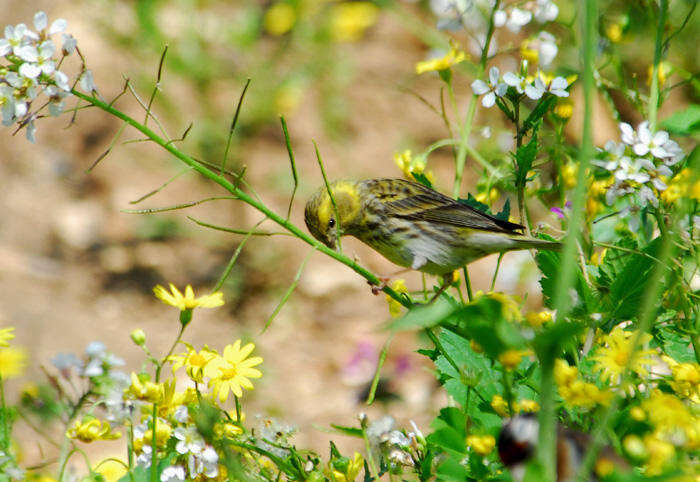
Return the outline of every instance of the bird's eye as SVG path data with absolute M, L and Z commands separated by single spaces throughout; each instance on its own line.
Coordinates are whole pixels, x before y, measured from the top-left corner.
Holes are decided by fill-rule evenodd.
M 335 219 L 333 218 L 331 218 L 328 223 L 329 228 L 333 228 L 335 225 Z

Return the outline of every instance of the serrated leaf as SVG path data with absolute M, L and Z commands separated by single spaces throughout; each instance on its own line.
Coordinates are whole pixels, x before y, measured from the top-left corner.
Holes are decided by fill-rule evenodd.
M 542 273 L 542 277 L 539 282 L 542 289 L 545 304 L 549 309 L 554 309 L 554 297 L 561 267 L 561 253 L 553 251 L 543 251 L 538 252 L 535 258 L 539 269 Z M 575 272 L 576 276 L 575 281 L 571 295 L 574 300 L 572 309 L 574 314 L 597 312 L 599 300 L 594 297 L 590 287 L 586 281 L 577 262 Z M 540 239 L 555 240 L 549 236 L 540 235 Z
M 699 131 L 700 131 L 700 105 L 696 104 L 691 104 L 685 110 L 677 111 L 668 118 L 661 122 L 662 127 L 672 133 L 678 135 L 687 136 Z
M 477 210 L 485 213 L 491 215 L 493 215 L 490 210 L 489 206 L 485 204 L 480 202 L 470 193 L 468 193 L 468 197 L 466 199 L 462 198 L 457 199 L 457 202 L 471 207 Z
M 610 287 L 609 299 L 611 315 L 617 318 L 629 318 L 636 315 L 652 271 L 655 261 L 649 257 L 638 254 L 634 254 L 627 259 L 622 270 L 617 275 Z M 660 238 L 656 238 L 642 251 L 654 257 L 660 244 Z
M 537 133 L 537 129 L 534 129 L 530 141 L 526 144 L 519 147 L 515 154 L 517 169 L 515 174 L 516 186 L 524 186 L 526 181 L 527 175 L 536 157 L 538 148 Z
M 510 199 L 506 199 L 503 208 L 499 213 L 494 215 L 495 218 L 500 220 L 509 221 L 511 208 L 510 203 Z
M 542 97 L 530 114 L 523 123 L 521 131 L 521 137 L 527 133 L 531 129 L 542 119 L 547 112 L 551 110 L 557 101 L 557 97 L 549 94 L 548 96 Z
M 433 188 L 432 184 L 425 174 L 421 173 L 411 172 L 411 174 L 415 181 L 427 187 L 432 189 Z

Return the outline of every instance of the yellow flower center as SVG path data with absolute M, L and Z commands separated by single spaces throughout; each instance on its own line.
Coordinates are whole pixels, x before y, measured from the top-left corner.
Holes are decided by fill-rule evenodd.
M 619 366 L 623 367 L 627 365 L 629 358 L 629 350 L 625 349 L 619 349 L 615 355 L 614 358 L 615 363 Z
M 221 371 L 221 378 L 225 380 L 231 379 L 237 375 L 237 371 L 235 367 L 230 367 L 232 368 L 222 368 Z

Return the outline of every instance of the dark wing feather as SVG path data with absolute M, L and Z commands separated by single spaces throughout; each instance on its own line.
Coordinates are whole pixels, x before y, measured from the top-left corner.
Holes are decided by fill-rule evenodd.
M 420 184 L 401 180 L 393 180 L 391 181 L 401 181 L 395 185 L 401 186 L 401 195 L 395 195 L 391 201 L 384 202 L 384 206 L 392 215 L 411 220 L 420 220 L 460 227 L 490 231 L 496 231 L 510 234 L 524 229 L 523 226 L 496 218 L 457 201 Z

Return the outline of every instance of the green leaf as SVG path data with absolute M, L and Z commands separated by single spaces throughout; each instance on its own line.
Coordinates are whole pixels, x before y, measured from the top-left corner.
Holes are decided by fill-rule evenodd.
M 430 304 L 424 305 L 414 305 L 401 317 L 393 321 L 388 328 L 391 330 L 398 331 L 432 327 L 440 324 L 456 310 L 456 304 L 441 297 Z
M 516 186 L 525 186 L 527 175 L 536 157 L 538 148 L 537 133 L 537 127 L 533 131 L 532 137 L 528 143 L 519 147 L 515 154 L 515 158 L 517 166 L 517 170 L 515 174 Z
M 411 172 L 411 174 L 415 180 L 417 182 L 427 187 L 432 189 L 433 188 L 432 184 L 429 179 L 428 179 L 424 173 L 421 173 Z
M 509 221 L 511 208 L 510 203 L 510 199 L 506 199 L 503 208 L 499 213 L 494 215 L 495 218 L 500 220 Z
M 539 282 L 542 289 L 545 304 L 549 309 L 554 309 L 554 298 L 561 266 L 561 253 L 553 251 L 543 251 L 538 252 L 535 259 L 539 269 L 542 273 L 542 277 Z M 580 266 L 576 262 L 576 278 L 574 286 L 575 296 L 572 293 L 572 298 L 576 298 L 572 309 L 574 314 L 585 314 L 597 311 L 599 300 L 593 294 L 591 289 L 581 271 Z M 541 235 L 540 238 L 554 241 L 553 237 Z
M 617 318 L 629 318 L 636 315 L 640 305 L 655 262 L 651 257 L 633 253 L 627 260 L 623 268 L 617 275 L 610 287 L 609 299 L 610 313 Z M 655 256 L 660 244 L 660 238 L 656 238 L 642 251 L 648 255 Z
M 521 137 L 527 133 L 531 129 L 543 118 L 545 114 L 553 108 L 557 101 L 557 97 L 550 94 L 541 98 L 538 103 L 524 122 L 521 131 Z
M 336 430 L 345 435 L 355 437 L 362 438 L 363 436 L 361 428 L 343 426 L 335 424 L 331 424 L 331 427 Z
M 684 110 L 676 112 L 662 122 L 661 126 L 672 133 L 678 135 L 687 136 L 700 131 L 700 105 L 696 104 L 691 104 Z

